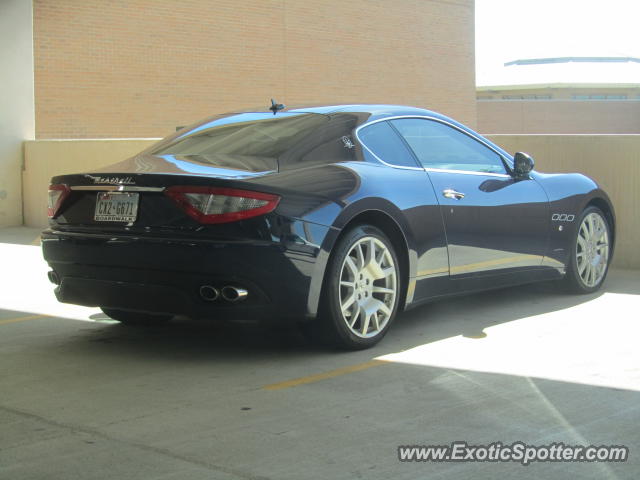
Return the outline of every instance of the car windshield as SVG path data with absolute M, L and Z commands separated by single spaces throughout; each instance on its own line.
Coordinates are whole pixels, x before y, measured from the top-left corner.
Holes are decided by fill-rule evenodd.
M 285 169 L 301 162 L 308 163 L 331 162 L 349 159 L 345 157 L 345 146 L 353 145 L 342 140 L 342 136 L 349 136 L 355 124 L 354 117 L 332 116 L 315 113 L 294 113 L 282 112 L 277 115 L 262 113 L 244 113 L 220 118 L 201 124 L 158 145 L 151 153 L 155 155 L 196 156 L 202 161 L 218 163 L 223 157 L 227 163 L 232 158 L 238 165 L 260 161 L 264 163 L 271 161 Z

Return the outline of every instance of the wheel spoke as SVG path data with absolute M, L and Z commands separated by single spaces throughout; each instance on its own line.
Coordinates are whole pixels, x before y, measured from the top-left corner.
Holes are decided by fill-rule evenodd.
M 345 263 L 351 271 L 354 279 L 357 277 L 359 270 L 350 256 L 347 256 L 346 259 Z
M 387 304 L 380 300 L 372 298 L 368 305 L 368 311 L 372 313 L 376 313 L 381 312 L 385 318 L 391 315 L 391 309 L 387 305 Z
M 595 269 L 591 263 L 589 263 L 589 267 L 588 282 L 589 286 L 592 286 L 594 282 L 595 278 Z
M 584 273 L 586 268 L 589 263 L 586 259 L 585 260 L 584 258 L 582 262 L 578 262 L 578 271 L 580 276 L 584 278 Z
M 351 293 L 351 295 L 345 300 L 344 300 L 341 306 L 343 313 L 344 314 L 348 313 L 349 309 L 353 304 L 355 302 L 356 296 L 355 291 Z
M 579 235 L 578 238 L 586 239 L 590 236 L 589 235 L 586 224 L 587 223 L 583 222 L 580 227 Z
M 369 265 L 373 263 L 376 263 L 375 250 L 375 239 L 371 238 L 368 244 L 367 254 L 366 258 L 365 265 Z
M 586 245 L 586 240 L 581 236 L 579 235 L 577 238 L 577 242 L 580 247 L 581 247 L 583 251 L 586 249 L 587 243 Z
M 374 321 L 374 327 L 377 332 L 380 328 L 380 324 L 379 319 L 377 312 L 374 312 L 372 316 L 372 317 Z
M 587 229 L 589 233 L 589 238 L 592 238 L 595 232 L 594 231 L 593 217 L 594 216 L 591 215 L 587 216 Z
M 395 268 L 393 267 L 388 267 L 382 270 L 383 279 L 384 278 L 386 278 L 394 274 L 395 274 Z
M 354 329 L 354 326 L 358 319 L 362 310 L 358 304 L 356 304 L 356 307 L 353 312 L 349 324 L 350 328 Z
M 356 251 L 358 265 L 357 267 L 359 272 L 365 265 L 365 258 L 362 249 L 362 245 L 360 242 L 357 246 Z
M 365 335 L 367 334 L 371 316 L 372 315 L 365 311 L 363 311 L 363 319 L 361 331 L 362 334 Z
M 394 289 L 378 286 L 374 286 L 372 290 L 374 294 L 375 293 L 379 293 L 390 294 L 396 293 Z
M 379 300 L 378 311 L 382 311 L 385 315 L 390 316 L 392 312 L 391 311 L 390 309 L 384 302 L 380 301 Z
M 589 281 L 590 271 L 589 262 L 585 262 L 585 268 L 581 276 L 586 285 Z

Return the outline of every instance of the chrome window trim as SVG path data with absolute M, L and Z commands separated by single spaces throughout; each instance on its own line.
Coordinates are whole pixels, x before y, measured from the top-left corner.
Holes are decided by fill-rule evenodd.
M 503 178 L 512 178 L 511 175 L 498 173 L 486 172 L 471 171 L 463 170 L 441 169 L 435 168 L 424 168 L 424 170 L 428 172 L 441 173 L 448 173 L 461 174 L 483 176 L 487 176 Z
M 79 185 L 75 186 L 69 186 L 70 190 L 77 191 L 108 191 L 131 192 L 161 192 L 166 189 L 163 187 L 142 187 L 138 186 L 116 185 Z
M 382 118 L 362 125 L 355 129 L 354 134 L 360 144 L 376 159 L 383 164 L 390 167 L 398 169 L 411 170 L 418 171 L 422 171 L 425 169 L 422 167 L 414 167 L 392 164 L 387 162 L 383 160 L 374 153 L 360 138 L 358 134 L 360 129 L 364 128 L 377 123 L 384 121 L 390 120 L 392 118 Z M 391 117 L 394 118 L 407 118 L 405 117 Z M 413 156 L 413 152 L 408 152 L 412 154 Z
M 487 173 L 471 171 L 438 169 L 426 167 L 409 167 L 393 164 L 386 162 L 380 158 L 374 153 L 367 146 L 360 138 L 358 134 L 359 130 L 366 127 L 380 122 L 400 119 L 415 118 L 435 121 L 448 126 L 464 134 L 477 141 L 492 151 L 505 161 L 509 168 L 513 168 L 511 162 L 500 152 L 481 138 L 466 131 L 454 124 L 442 119 L 436 117 L 425 115 L 399 115 L 378 119 L 360 126 L 355 129 L 354 134 L 361 145 L 379 161 L 384 164 L 391 167 L 396 168 L 413 170 L 436 171 L 453 173 L 474 174 L 497 176 L 512 177 L 507 173 L 503 174 L 493 173 Z

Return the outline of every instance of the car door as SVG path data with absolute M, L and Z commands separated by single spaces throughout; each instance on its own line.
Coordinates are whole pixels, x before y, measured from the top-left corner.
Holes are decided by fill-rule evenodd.
M 517 179 L 511 176 L 501 155 L 479 139 L 452 125 L 434 119 L 420 118 L 403 118 L 390 121 L 410 147 L 427 172 L 438 199 L 445 228 L 451 278 L 531 269 L 540 266 L 547 249 L 549 208 L 546 193 L 533 178 Z

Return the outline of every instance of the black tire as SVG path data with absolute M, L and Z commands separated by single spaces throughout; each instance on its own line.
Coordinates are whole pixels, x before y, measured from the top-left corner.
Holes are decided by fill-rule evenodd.
M 394 320 L 397 312 L 402 286 L 399 263 L 393 244 L 381 230 L 371 225 L 359 225 L 349 230 L 342 236 L 333 250 L 326 270 L 318 319 L 306 327 L 314 327 L 313 335 L 318 336 L 324 342 L 343 349 L 354 350 L 366 349 L 376 344 L 384 337 Z M 361 285 L 356 287 L 345 287 L 341 285 L 341 277 L 347 256 L 361 242 L 361 253 L 366 249 L 369 256 L 367 242 L 371 242 L 370 238 L 375 239 L 373 249 L 374 255 L 380 255 L 381 261 L 375 264 L 381 268 L 385 265 L 384 271 L 389 272 L 389 268 L 393 267 L 393 273 L 383 278 L 377 279 L 373 277 L 358 281 L 354 278 L 354 285 Z M 352 308 L 359 312 L 348 319 L 343 315 L 341 304 L 341 295 L 346 298 L 357 297 L 362 287 L 362 302 L 372 302 L 377 301 L 383 303 L 371 303 L 367 305 L 379 305 L 380 309 L 369 318 L 365 310 L 355 305 L 361 302 L 355 299 Z M 395 290 L 395 294 L 375 292 L 376 287 Z M 353 329 L 347 323 L 355 318 L 355 323 Z M 354 333 L 358 326 L 363 330 L 358 334 Z M 394 288 L 388 288 L 388 284 L 393 281 Z M 371 325 L 371 334 L 366 330 Z M 388 251 L 389 255 L 386 254 L 381 245 Z
M 565 275 L 562 281 L 567 291 L 571 293 L 582 294 L 587 294 L 592 293 L 600 289 L 606 278 L 611 260 L 611 227 L 608 222 L 607 218 L 599 208 L 591 206 L 584 210 L 577 220 L 577 224 L 570 248 L 570 256 Z M 596 285 L 589 285 L 580 273 L 578 256 L 580 253 L 585 254 L 578 242 L 578 238 L 580 234 L 581 227 L 586 218 L 591 215 L 594 218 L 598 217 L 602 220 L 602 224 L 606 230 L 606 240 L 608 245 L 606 262 L 604 265 L 604 271 L 598 275 L 598 279 Z
M 124 324 L 128 325 L 153 326 L 162 325 L 172 319 L 173 315 L 153 314 L 108 308 L 101 307 L 101 309 L 107 316 Z

